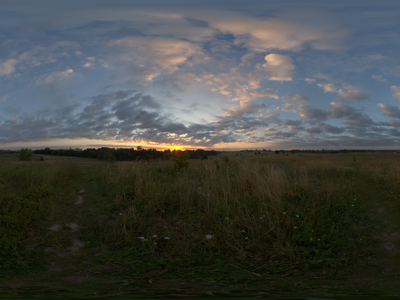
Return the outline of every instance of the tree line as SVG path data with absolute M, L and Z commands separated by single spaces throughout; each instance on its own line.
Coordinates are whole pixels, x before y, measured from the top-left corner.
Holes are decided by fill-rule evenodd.
M 104 147 L 96 149 L 97 148 L 90 148 L 80 151 L 72 149 L 62 149 L 56 150 L 48 148 L 33 151 L 34 154 L 81 157 L 84 158 L 92 158 L 101 160 L 122 161 L 134 161 L 143 160 L 148 161 L 158 159 L 169 160 L 175 152 L 182 152 L 179 150 L 169 150 L 159 151 L 153 148 L 145 149 L 139 146 L 136 149 L 132 148 L 112 148 Z M 220 152 L 213 150 L 196 149 L 198 150 L 185 150 L 188 154 L 190 159 L 206 159 L 210 156 L 218 155 Z

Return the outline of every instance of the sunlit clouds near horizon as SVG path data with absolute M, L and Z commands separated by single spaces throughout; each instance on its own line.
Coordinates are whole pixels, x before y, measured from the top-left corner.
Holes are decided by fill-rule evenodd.
M 0 150 L 9 148 L 116 147 L 192 148 L 239 149 L 400 149 L 400 3 L 393 1 L 199 1 L 98 1 L 0 1 Z

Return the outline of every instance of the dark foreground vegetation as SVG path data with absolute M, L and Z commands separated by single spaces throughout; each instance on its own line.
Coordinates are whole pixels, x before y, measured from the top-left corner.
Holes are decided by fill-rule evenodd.
M 370 293 L 400 292 L 397 283 L 400 266 L 396 239 L 391 234 L 397 231 L 400 196 L 400 157 L 382 154 L 306 154 L 255 156 L 244 158 L 231 158 L 227 154 L 221 159 L 186 161 L 188 157 L 171 161 L 127 161 L 111 163 L 79 158 L 63 159 L 35 151 L 31 161 L 19 161 L 18 154 L 0 154 L 0 288 L 4 293 L 31 294 L 47 291 L 68 295 L 137 293 L 141 292 L 202 294 L 207 292 L 234 295 L 288 293 L 309 293 L 313 290 L 329 292 L 366 290 Z M 388 238 L 392 246 L 386 249 Z

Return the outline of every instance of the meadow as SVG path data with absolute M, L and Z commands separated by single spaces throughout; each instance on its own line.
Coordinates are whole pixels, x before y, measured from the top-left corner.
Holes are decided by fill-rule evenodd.
M 398 241 L 400 186 L 400 155 L 379 153 L 311 154 L 298 153 L 285 155 L 272 153 L 257 156 L 244 153 L 223 153 L 217 157 L 206 160 L 190 160 L 187 167 L 179 169 L 173 161 L 107 163 L 90 159 L 47 156 L 40 162 L 38 154 L 29 162 L 18 161 L 17 154 L 0 154 L 0 291 L 4 294 L 26 295 L 51 292 L 66 295 L 143 293 L 233 295 L 280 293 L 306 293 L 311 291 L 348 292 L 364 290 L 368 293 L 400 293 L 397 286 L 400 267 Z

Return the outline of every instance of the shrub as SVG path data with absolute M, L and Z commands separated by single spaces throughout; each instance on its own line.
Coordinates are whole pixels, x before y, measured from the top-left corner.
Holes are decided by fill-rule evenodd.
M 220 158 L 224 161 L 223 162 L 227 164 L 227 162 L 228 164 L 230 159 L 228 155 L 225 155 Z
M 104 156 L 103 159 L 110 163 L 111 163 L 115 162 L 116 159 L 114 155 L 111 151 L 107 151 Z
M 45 160 L 43 156 L 41 156 L 40 159 L 40 161 L 44 161 Z
M 189 164 L 188 160 L 190 156 L 188 152 L 186 151 L 183 152 L 179 150 L 178 151 L 174 151 L 172 155 L 171 156 L 171 160 L 174 161 L 175 165 L 178 170 L 180 170 L 188 166 Z
M 32 155 L 32 150 L 30 149 L 21 149 L 19 153 L 19 160 L 24 161 L 31 161 Z
M 207 160 L 208 158 L 207 154 L 204 153 L 202 156 L 201 160 Z

